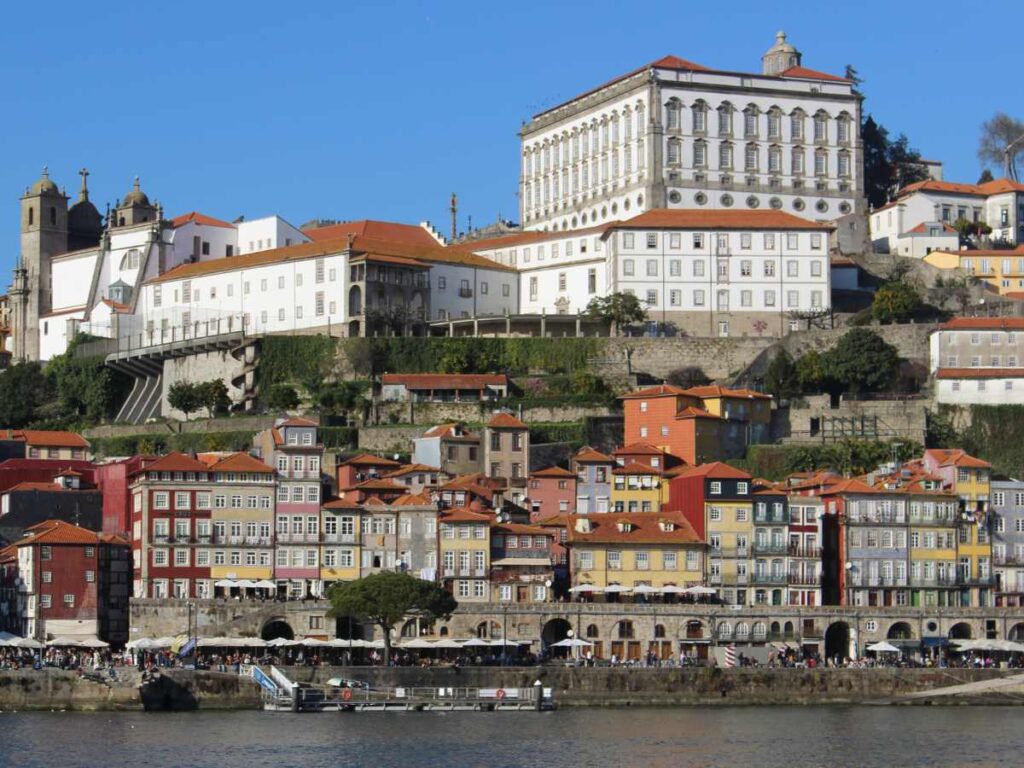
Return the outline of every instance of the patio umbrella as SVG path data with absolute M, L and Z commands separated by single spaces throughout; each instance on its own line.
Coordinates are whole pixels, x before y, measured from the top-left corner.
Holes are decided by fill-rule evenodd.
M 9 644 L 16 647 L 30 649 L 41 649 L 44 647 L 42 643 L 32 638 L 16 638 L 13 640 L 9 641 Z
M 235 586 L 242 588 L 258 588 L 258 583 L 254 581 L 250 580 L 240 580 L 235 583 Z
M 717 593 L 718 590 L 700 585 L 696 585 L 686 589 L 684 593 L 694 595 L 713 595 Z
M 492 645 L 488 641 L 480 638 L 472 638 L 468 640 L 463 642 L 462 645 L 464 647 L 486 647 Z
M 434 644 L 427 640 L 422 638 L 415 638 L 410 640 L 402 642 L 399 646 L 403 649 L 426 649 L 433 648 Z
M 256 581 L 254 586 L 257 588 L 266 589 L 271 589 L 276 590 L 277 586 L 275 582 L 268 580 L 267 579 Z
M 498 647 L 517 647 L 522 643 L 506 639 L 499 639 L 490 641 L 490 645 Z
M 79 642 L 82 647 L 96 649 L 109 647 L 109 643 L 101 640 L 94 636 L 85 638 Z
M 240 638 L 235 638 L 235 640 L 240 647 L 266 647 L 267 642 L 260 638 L 254 637 L 244 637 Z
M 361 648 L 366 647 L 365 641 L 358 639 L 348 639 L 336 638 L 329 641 L 328 645 L 333 648 L 339 648 L 343 649 L 354 648 Z
M 632 588 L 625 586 L 616 584 L 612 584 L 604 588 L 603 591 L 606 593 L 624 593 L 632 591 Z
M 580 648 L 585 647 L 590 647 L 593 645 L 589 642 L 578 638 L 567 638 L 552 644 L 552 647 Z
M 230 588 L 237 586 L 236 582 L 234 580 L 226 579 L 215 581 L 214 585 L 215 587 Z
M 315 638 L 305 638 L 300 641 L 300 645 L 307 647 L 324 647 L 329 646 L 329 642 Z
M 683 594 L 687 592 L 686 588 L 675 585 L 667 585 L 659 589 L 662 594 Z
M 444 638 L 433 643 L 433 647 L 448 649 L 459 649 L 464 646 L 461 642 L 451 639 Z
M 282 647 L 298 645 L 299 643 L 298 641 L 290 640 L 286 638 L 280 637 L 281 638 L 276 638 L 267 642 L 267 646 L 272 647 Z
M 885 641 L 881 641 L 867 646 L 865 650 L 875 652 L 891 653 L 895 652 L 896 653 L 900 652 L 900 649 Z
M 602 588 L 589 584 L 583 584 L 570 588 L 568 591 L 571 593 L 575 593 L 591 591 L 602 591 Z
M 79 646 L 81 638 L 63 636 L 65 637 L 58 637 L 48 641 L 46 645 L 60 647 L 66 647 Z
M 634 594 L 661 594 L 663 589 L 648 585 L 642 584 L 633 587 L 632 590 Z

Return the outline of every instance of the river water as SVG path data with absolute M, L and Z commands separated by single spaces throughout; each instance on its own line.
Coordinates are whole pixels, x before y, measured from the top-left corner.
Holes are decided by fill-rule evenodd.
M 249 712 L 211 713 L 0 713 L 0 766 L 27 768 L 288 768 L 494 766 L 620 768 L 808 768 L 846 766 L 861 768 L 972 766 L 1016 766 L 1022 763 L 1024 709 L 1017 707 L 741 707 L 713 708 L 564 710 L 552 713 L 426 713 L 302 714 Z

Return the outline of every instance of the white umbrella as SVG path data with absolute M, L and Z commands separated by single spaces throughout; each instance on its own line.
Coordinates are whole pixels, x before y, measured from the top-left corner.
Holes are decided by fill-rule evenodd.
M 552 644 L 552 647 L 560 647 L 573 648 L 590 647 L 593 645 L 589 642 L 578 638 L 567 638 Z
M 329 641 L 328 645 L 333 648 L 360 648 L 365 647 L 365 642 L 360 639 L 348 639 L 336 638 Z
M 18 639 L 18 636 L 8 632 L 4 631 L 0 631 L 0 645 L 6 645 L 9 641 Z
M 383 639 L 376 639 L 369 641 L 364 641 L 364 647 L 368 648 L 383 649 L 385 646 Z
M 462 645 L 464 647 L 485 647 L 490 645 L 489 641 L 479 638 L 472 638 L 468 640 L 463 642 Z
M 406 649 L 426 649 L 433 648 L 434 644 L 427 640 L 422 638 L 415 638 L 407 641 L 403 641 L 400 645 L 401 648 Z
M 432 647 L 450 649 L 458 649 L 464 647 L 461 642 L 451 639 L 442 639 L 434 642 Z
M 47 645 L 52 646 L 66 647 L 79 646 L 81 638 L 71 637 L 63 636 L 65 637 L 58 637 L 51 640 L 47 641 Z
M 237 586 L 237 584 L 234 580 L 226 579 L 215 581 L 214 585 L 215 587 L 230 588 Z
M 659 594 L 663 591 L 661 589 L 650 585 L 641 584 L 632 588 L 633 594 Z
M 33 649 L 43 649 L 43 644 L 32 638 L 25 638 L 17 638 L 9 642 L 9 644 L 20 648 Z
M 263 589 L 271 589 L 276 590 L 277 586 L 275 582 L 266 579 L 255 582 L 255 587 Z
M 606 593 L 624 593 L 632 591 L 632 588 L 625 586 L 617 584 L 613 584 L 604 588 L 603 591 Z
M 307 647 L 322 647 L 329 646 L 329 642 L 327 641 L 314 638 L 305 638 L 300 641 L 300 645 Z
M 235 586 L 242 588 L 256 588 L 259 586 L 257 582 L 250 580 L 240 580 L 236 582 Z
M 281 638 L 276 638 L 267 642 L 267 646 L 272 647 L 282 647 L 298 645 L 298 641 L 290 640 L 286 638 L 280 637 Z
M 894 652 L 899 653 L 900 649 L 885 641 L 881 641 L 867 646 L 865 650 L 873 652 L 887 652 L 891 653 Z
M 602 587 L 596 587 L 590 584 L 582 584 L 571 588 L 568 591 L 571 593 L 576 593 L 594 591 L 602 591 Z
M 666 585 L 660 589 L 660 592 L 664 594 L 683 594 L 687 592 L 686 588 L 681 587 L 674 585 Z
M 694 595 L 714 595 L 718 591 L 712 588 L 699 585 L 695 585 L 686 589 L 684 593 Z
M 267 642 L 260 638 L 254 637 L 244 637 L 234 639 L 240 647 L 266 647 Z
M 502 647 L 516 647 L 522 643 L 506 639 L 499 639 L 490 641 L 490 645 Z
M 83 647 L 96 649 L 109 647 L 110 644 L 95 637 L 87 637 L 80 641 L 79 645 Z

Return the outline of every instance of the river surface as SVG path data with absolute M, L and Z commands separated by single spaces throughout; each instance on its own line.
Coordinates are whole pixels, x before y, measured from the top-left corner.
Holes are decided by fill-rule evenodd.
M 514 766 L 554 768 L 565 766 L 632 768 L 831 768 L 835 766 L 877 767 L 1018 766 L 1024 762 L 1024 707 L 778 707 L 567 710 L 550 713 L 424 713 L 302 714 L 253 712 L 199 713 L 0 713 L 0 765 L 24 768 L 307 768 L 435 766 L 439 767 Z

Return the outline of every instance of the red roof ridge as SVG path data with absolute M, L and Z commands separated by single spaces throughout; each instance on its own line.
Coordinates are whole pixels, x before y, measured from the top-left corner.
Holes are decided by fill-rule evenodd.
M 233 229 L 237 229 L 236 225 L 204 214 L 197 211 L 193 211 L 188 213 L 182 214 L 172 219 L 170 223 L 173 228 L 177 228 L 189 223 Z
M 508 412 L 501 411 L 494 414 L 486 425 L 490 428 L 503 428 L 524 429 L 528 428 L 526 424 Z

